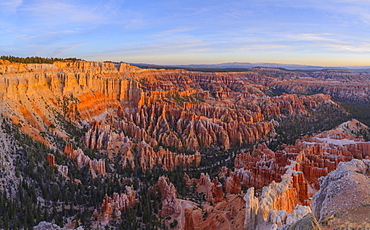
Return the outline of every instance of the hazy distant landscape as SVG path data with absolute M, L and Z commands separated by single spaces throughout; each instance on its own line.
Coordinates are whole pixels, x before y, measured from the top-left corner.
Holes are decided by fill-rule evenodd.
M 231 70 L 246 69 L 258 67 L 277 68 L 283 68 L 289 70 L 298 70 L 311 71 L 328 69 L 347 70 L 354 72 L 370 72 L 370 66 L 358 66 L 336 67 L 315 66 L 303 65 L 286 64 L 270 63 L 247 63 L 231 62 L 233 63 L 210 64 L 201 64 L 179 65 L 158 65 L 139 63 L 131 63 L 134 65 L 141 67 L 153 67 L 157 68 L 164 67 L 168 67 L 175 68 L 173 67 L 192 69 L 210 69 Z

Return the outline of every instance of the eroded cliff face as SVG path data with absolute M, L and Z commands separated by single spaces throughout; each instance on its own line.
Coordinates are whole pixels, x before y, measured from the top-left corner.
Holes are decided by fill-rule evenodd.
M 44 156 L 50 167 L 55 168 L 67 180 L 77 186 L 88 182 L 76 178 L 76 173 L 88 168 L 86 177 L 93 182 L 101 181 L 118 186 L 127 185 L 125 192 L 108 188 L 101 208 L 94 211 L 94 221 L 105 225 L 139 202 L 144 188 L 160 191 L 160 210 L 155 216 L 169 219 L 166 225 L 177 223 L 176 229 L 241 229 L 245 226 L 250 229 L 266 226 L 276 227 L 292 223 L 308 212 L 306 207 L 310 206 L 310 198 L 320 186 L 318 178 L 334 170 L 340 162 L 369 157 L 370 144 L 350 133 L 358 127 L 357 121 L 351 121 L 334 130 L 298 140 L 295 145 L 283 145 L 275 152 L 259 142 L 268 142 L 275 138 L 275 129 L 285 119 L 305 116 L 310 117 L 312 112 L 327 105 L 340 109 L 327 94 L 305 95 L 283 94 L 279 96 L 267 96 L 271 86 L 278 83 L 270 77 L 257 71 L 238 73 L 209 73 L 179 70 L 165 70 L 141 69 L 125 63 L 59 62 L 52 64 L 18 64 L 0 60 L 0 99 L 2 114 L 7 117 L 24 133 L 54 151 Z M 185 176 L 185 182 L 192 201 L 178 198 L 176 182 L 158 174 L 176 172 L 183 170 L 195 177 Z M 236 168 L 223 167 L 217 177 L 197 170 L 212 172 L 213 168 L 226 165 L 233 161 Z M 243 151 L 235 156 L 235 151 L 252 146 L 257 146 L 251 152 Z M 250 190 L 244 194 L 249 187 L 256 187 Z M 11 147 L 4 145 L 7 151 Z M 247 206 L 243 202 L 244 195 Z
M 234 170 L 230 170 L 225 167 L 218 173 L 219 177 L 224 179 L 224 184 L 218 183 L 216 178 L 213 183 L 208 174 L 201 174 L 200 179 L 191 179 L 186 175 L 187 186 L 204 195 L 205 201 L 214 202 L 223 202 L 225 199 L 215 200 L 215 190 L 216 184 L 221 187 L 229 194 L 240 193 L 243 185 L 250 188 L 244 197 L 246 203 L 244 229 L 285 229 L 306 221 L 297 222 L 307 214 L 311 212 L 311 199 L 320 187 L 317 183 L 319 178 L 336 169 L 337 165 L 341 162 L 349 161 L 354 158 L 361 159 L 370 157 L 367 149 L 370 143 L 357 136 L 360 130 L 367 128 L 356 120 L 352 120 L 339 125 L 337 128 L 297 140 L 295 145 L 282 145 L 278 151 L 274 152 L 264 144 L 260 145 L 250 153 L 243 153 L 235 157 Z M 331 209 L 337 211 L 340 209 L 336 206 Z M 351 220 L 346 223 L 350 226 Z M 319 225 L 309 222 L 317 227 Z M 359 193 L 363 194 L 362 189 Z
M 322 220 L 331 216 L 326 212 L 340 212 L 343 208 L 338 206 L 327 197 L 331 197 L 328 193 L 326 186 L 331 188 L 330 193 L 337 193 L 330 184 L 332 180 L 339 184 L 335 188 L 343 188 L 341 182 L 347 186 L 356 182 L 349 182 L 350 179 L 340 179 L 341 176 L 333 176 L 338 174 L 347 175 L 349 170 L 356 171 L 356 166 L 364 176 L 359 176 L 363 179 L 367 177 L 365 163 L 369 160 L 352 160 L 353 158 L 361 159 L 370 158 L 368 149 L 370 142 L 366 142 L 355 134 L 365 126 L 354 119 L 342 124 L 335 129 L 297 140 L 295 146 L 282 146 L 282 150 L 274 152 L 263 145 L 254 150 L 252 154 L 246 153 L 240 155 L 235 158 L 235 172 L 241 182 L 253 187 L 249 189 L 244 198 L 246 205 L 245 229 L 275 229 L 294 223 L 286 217 L 290 215 L 296 216 L 296 222 L 311 210 L 302 212 L 301 204 L 308 209 L 311 205 L 310 197 L 314 194 L 315 204 L 312 205 L 316 219 L 324 226 L 326 222 Z M 356 220 L 350 219 L 342 226 L 355 226 Z M 346 196 L 354 196 L 351 191 L 344 189 L 347 193 L 341 199 Z M 259 188 L 263 187 L 262 192 L 256 192 L 254 187 Z M 361 188 L 357 195 L 366 195 Z M 356 201 L 350 201 L 349 209 L 356 205 L 351 203 Z M 351 159 L 351 163 L 343 163 Z M 294 211 L 303 215 L 295 215 Z M 344 204 L 337 199 L 338 204 Z M 357 213 L 367 213 L 362 210 Z M 321 214 L 320 209 L 326 210 Z M 281 178 L 276 180 L 273 176 Z M 335 171 L 338 165 L 342 165 Z M 319 193 L 315 191 L 320 188 Z
M 340 162 L 349 161 L 354 158 L 361 159 L 370 157 L 369 152 L 370 142 L 365 142 L 362 138 L 358 138 L 354 133 L 358 133 L 359 129 L 364 125 L 356 120 L 352 120 L 341 124 L 338 128 L 311 136 L 307 136 L 297 140 L 295 145 L 284 145 L 280 147 L 281 150 L 274 152 L 267 148 L 265 144 L 260 145 L 250 153 L 243 153 L 236 156 L 235 161 L 235 172 L 242 184 L 251 187 L 261 188 L 271 183 L 271 181 L 281 181 L 281 177 L 286 171 L 287 162 L 292 161 L 299 163 L 298 170 L 303 172 L 305 178 L 313 189 L 319 189 L 318 177 L 325 176 L 336 168 Z
M 309 96 L 283 95 L 279 97 L 266 97 L 263 92 L 267 87 L 251 83 L 260 77 L 254 72 L 236 73 L 207 73 L 178 70 L 145 70 L 125 64 L 81 62 L 57 62 L 53 64 L 21 64 L 2 61 L 0 70 L 3 76 L 0 86 L 0 97 L 5 104 L 3 113 L 11 118 L 25 133 L 51 147 L 60 149 L 50 135 L 54 135 L 68 141 L 71 135 L 66 128 L 67 123 L 60 121 L 66 119 L 81 127 L 85 125 L 88 129 L 83 138 L 85 144 L 88 148 L 104 151 L 108 154 L 121 154 L 122 167 L 137 167 L 134 162 L 135 158 L 140 159 L 139 164 L 144 170 L 160 163 L 164 169 L 172 169 L 178 166 L 199 166 L 202 158 L 198 151 L 215 146 L 224 150 L 262 140 L 267 140 L 274 135 L 274 125 L 267 117 L 282 117 L 294 114 L 303 114 L 323 103 L 331 103 L 329 98 L 319 95 Z M 138 152 L 132 151 L 134 147 Z M 91 165 L 101 164 L 96 162 Z

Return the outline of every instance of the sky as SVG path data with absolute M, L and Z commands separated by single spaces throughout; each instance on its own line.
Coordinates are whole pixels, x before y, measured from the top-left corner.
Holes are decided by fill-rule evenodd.
M 226 1 L 210 0 L 83 0 L 0 0 L 0 55 L 55 57 L 75 57 L 93 61 L 122 61 L 132 63 L 171 64 L 210 64 L 230 62 L 253 62 L 315 65 L 324 66 L 370 66 L 370 0 L 230 0 Z

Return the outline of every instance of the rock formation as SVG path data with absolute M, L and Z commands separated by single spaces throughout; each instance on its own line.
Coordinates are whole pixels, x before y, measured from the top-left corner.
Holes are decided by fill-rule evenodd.
M 159 146 L 159 150 L 156 152 L 146 143 L 143 141 L 138 144 L 137 148 L 140 155 L 140 165 L 143 170 L 147 168 L 153 168 L 154 165 L 158 165 L 162 167 L 166 170 L 174 169 L 178 166 L 185 168 L 192 166 L 198 167 L 200 165 L 201 157 L 200 153 L 197 150 L 194 155 L 177 154 L 170 151 Z
M 47 156 L 47 160 L 51 167 L 57 167 L 59 173 L 61 173 L 65 178 L 69 180 L 70 179 L 68 175 L 68 167 L 63 165 L 57 165 L 55 162 L 55 156 L 52 154 L 48 154 Z
M 275 153 L 269 149 L 264 143 L 255 148 L 252 153 L 246 153 L 238 154 L 235 159 L 235 170 L 234 174 L 236 174 L 243 185 L 248 187 L 252 187 L 261 188 L 268 185 L 274 180 L 278 182 L 281 180 L 281 176 L 285 173 L 285 167 L 289 159 L 288 155 L 280 151 Z
M 318 177 L 325 176 L 330 172 L 334 170 L 340 162 L 349 161 L 354 158 L 362 159 L 370 156 L 368 149 L 370 148 L 370 142 L 366 142 L 354 134 L 357 129 L 363 125 L 356 120 L 352 120 L 342 124 L 335 129 L 323 132 L 310 137 L 304 137 L 296 141 L 296 145 L 285 145 L 281 146 L 281 150 L 274 152 L 267 148 L 265 144 L 260 145 L 250 153 L 243 153 L 236 156 L 235 161 L 235 172 L 242 184 L 251 187 L 261 188 L 267 185 L 273 181 L 281 182 L 281 177 L 286 171 L 285 166 L 290 159 L 299 163 L 299 171 L 303 172 L 305 178 L 314 189 L 319 189 Z
M 304 207 L 299 205 L 309 206 L 310 204 L 308 193 L 308 187 L 302 172 L 296 171 L 299 167 L 296 162 L 292 162 L 288 168 L 287 173 L 282 176 L 282 181 L 279 183 L 273 182 L 269 185 L 263 188 L 262 193 L 260 197 L 255 197 L 254 187 L 250 188 L 244 198 L 246 202 L 246 208 L 245 229 L 272 229 L 281 226 L 282 224 L 286 224 L 287 219 L 287 214 L 296 213 L 302 213 L 302 211 L 294 209 L 301 209 Z
M 188 209 L 186 209 L 185 212 L 185 223 L 184 230 L 191 230 L 195 229 L 194 224 L 193 216 L 192 215 L 192 211 Z
M 370 228 L 370 209 L 369 205 L 370 199 L 370 192 L 369 188 L 370 184 L 370 160 L 361 160 L 353 159 L 352 161 L 344 163 L 345 162 L 340 163 L 335 171 L 333 171 L 325 177 L 320 178 L 320 189 L 313 197 L 312 205 L 314 214 L 323 227 L 330 229 L 348 228 L 365 229 Z
M 15 64 L 4 61 L 1 66 L 4 79 L 0 86 L 3 90 L 0 94 L 3 99 L 9 99 L 20 98 L 21 103 L 28 104 L 28 100 L 38 99 L 41 103 L 33 103 L 33 108 L 9 102 L 11 109 L 22 115 L 29 125 L 37 130 L 44 131 L 45 127 L 56 125 L 54 114 L 50 113 L 51 108 L 57 108 L 62 111 L 64 116 L 74 121 L 81 119 L 89 120 L 98 119 L 110 109 L 116 110 L 118 116 L 124 120 L 114 123 L 131 138 L 139 142 L 144 140 L 153 147 L 158 144 L 177 148 L 181 151 L 187 150 L 194 151 L 201 147 L 208 147 L 212 145 L 218 145 L 225 149 L 259 140 L 271 134 L 273 127 L 272 123 L 265 121 L 266 116 L 283 116 L 287 114 L 307 113 L 307 109 L 315 108 L 318 104 L 330 101 L 319 96 L 307 96 L 285 95 L 278 97 L 267 97 L 262 93 L 267 88 L 250 82 L 264 77 L 254 72 L 236 73 L 207 73 L 178 70 L 144 70 L 123 63 L 118 67 L 111 63 L 69 62 L 57 62 L 53 65 L 39 64 Z M 91 149 L 101 147 L 102 142 L 94 142 L 92 133 L 88 133 L 85 141 Z M 23 94 L 32 95 L 31 99 L 23 98 Z M 105 133 L 100 141 L 107 137 Z M 213 93 L 213 97 L 209 94 L 210 89 Z
M 280 227 L 278 230 L 316 230 L 320 230 L 322 229 L 317 221 L 315 217 L 312 213 L 309 213 L 306 215 L 301 219 L 292 224 Z
M 172 183 L 167 183 L 167 178 L 163 176 L 161 176 L 158 180 L 157 186 L 159 187 L 160 191 L 162 204 L 162 208 L 160 212 L 160 216 L 162 217 L 166 217 L 171 215 L 175 213 L 178 214 L 181 212 L 180 201 L 180 200 L 176 198 L 176 189 Z
M 227 193 L 231 193 L 238 194 L 241 192 L 241 182 L 237 174 L 233 172 L 231 172 L 229 177 L 226 178 L 225 183 L 225 188 Z
M 215 179 L 211 180 L 209 175 L 207 174 L 201 173 L 200 178 L 198 179 L 194 178 L 190 179 L 190 177 L 186 174 L 185 173 L 185 178 L 187 185 L 189 188 L 193 186 L 197 187 L 195 188 L 196 192 L 200 194 L 204 194 L 204 197 L 206 201 L 213 202 L 220 202 L 224 200 L 223 194 L 224 196 L 223 189 L 222 191 L 223 185 L 219 182 L 218 178 L 213 178 Z
M 102 159 L 98 159 L 100 160 L 94 159 L 92 161 L 88 155 L 87 157 L 79 147 L 77 150 L 74 150 L 71 144 L 69 144 L 65 146 L 64 153 L 67 157 L 76 160 L 78 167 L 82 167 L 88 165 L 89 165 L 90 171 L 95 178 L 97 173 L 104 175 L 106 175 L 106 165 L 104 160 Z
M 125 211 L 127 209 L 131 207 L 136 203 L 139 201 L 136 198 L 136 194 L 133 188 L 133 187 L 126 186 L 125 191 L 126 192 L 121 194 L 115 193 L 114 192 L 112 197 L 105 196 L 103 203 L 101 207 L 103 217 L 102 221 L 110 220 L 114 217 L 118 219 L 121 217 L 121 211 Z
M 55 156 L 51 154 L 48 154 L 47 156 L 47 160 L 50 165 L 50 166 L 55 167 L 56 166 L 55 161 Z
M 262 187 L 261 176 L 265 178 L 265 183 L 272 181 L 269 185 L 263 188 L 261 196 L 258 193 L 256 198 L 254 188 L 250 188 L 245 196 L 246 208 L 245 229 L 271 228 L 281 226 L 284 224 L 291 224 L 298 219 L 293 210 L 298 205 L 302 205 L 309 206 L 312 194 L 309 190 L 310 184 L 313 188 L 326 187 L 315 194 L 317 205 L 313 205 L 315 214 L 319 221 L 331 216 L 332 214 L 326 213 L 321 215 L 319 211 L 325 197 L 335 197 L 338 189 L 347 186 L 353 186 L 348 179 L 340 179 L 343 175 L 347 175 L 349 170 L 358 171 L 364 174 L 368 178 L 366 166 L 368 160 L 358 161 L 353 160 L 349 163 L 340 163 L 342 161 L 348 161 L 355 157 L 360 159 L 369 157 L 369 153 L 367 149 L 370 142 L 364 142 L 364 140 L 356 137 L 355 132 L 358 128 L 364 126 L 357 121 L 353 120 L 342 124 L 335 129 L 298 140 L 295 146 L 283 146 L 283 148 L 275 153 L 270 150 L 264 145 L 259 146 L 252 154 L 246 153 L 238 155 L 235 160 L 235 174 L 239 177 L 242 184 L 244 183 L 250 186 Z M 356 203 L 346 204 L 337 200 L 338 204 L 327 198 L 324 209 L 333 210 L 342 210 L 341 204 L 349 206 L 360 206 Z M 277 183 L 270 176 L 277 172 L 286 172 L 281 178 L 281 182 Z M 338 185 L 330 186 L 332 195 L 326 193 L 326 189 L 332 181 L 337 181 Z M 320 187 L 317 183 L 320 176 L 326 176 L 329 172 L 328 179 L 321 179 Z M 342 198 L 350 195 L 343 191 L 352 191 L 351 189 L 343 190 Z M 308 213 L 299 211 L 300 217 Z M 351 227 L 356 222 L 351 219 L 347 223 L 352 223 Z M 366 196 L 366 192 L 362 191 L 357 193 Z M 291 162 L 289 166 L 285 166 L 285 162 Z M 339 170 L 341 176 L 338 176 L 337 170 Z M 355 166 L 348 166 L 344 167 L 346 164 Z M 360 213 L 367 213 L 361 210 Z M 359 200 L 364 200 L 361 196 Z M 338 164 L 338 169 L 335 171 Z

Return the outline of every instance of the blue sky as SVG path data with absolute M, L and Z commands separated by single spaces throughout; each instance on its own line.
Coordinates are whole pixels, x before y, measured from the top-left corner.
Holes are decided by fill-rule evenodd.
M 226 1 L 212 0 L 158 0 L 154 1 L 132 0 L 59 0 L 0 0 L 0 55 L 56 57 L 76 57 L 96 61 L 112 60 L 139 63 L 168 64 L 199 64 L 231 62 L 267 62 L 332 66 L 370 65 L 370 0 L 246 0 L 242 1 L 230 0 Z

